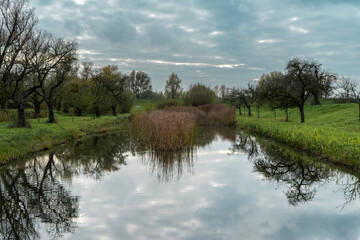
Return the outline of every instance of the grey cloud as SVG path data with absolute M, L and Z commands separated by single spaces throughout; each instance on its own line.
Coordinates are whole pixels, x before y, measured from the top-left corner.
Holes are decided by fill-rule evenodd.
M 194 74 L 194 70 L 184 66 L 166 66 L 155 63 L 139 64 L 119 63 L 122 70 L 135 69 L 147 71 L 152 78 L 156 89 L 163 88 L 164 80 L 173 71 L 183 76 L 183 83 L 204 82 L 214 84 L 225 79 L 228 86 L 245 85 L 248 80 L 257 78 L 264 72 L 284 69 L 286 61 L 295 56 L 305 56 L 312 57 L 322 62 L 324 66 L 336 72 L 346 75 L 360 76 L 357 65 L 360 49 L 358 38 L 360 34 L 360 4 L 356 1 L 337 1 L 333 0 L 309 1 L 272 0 L 212 1 L 203 0 L 183 1 L 132 1 L 128 0 L 114 1 L 106 1 L 86 0 L 82 6 L 70 0 L 59 1 L 31 0 L 30 3 L 36 7 L 40 20 L 40 26 L 58 36 L 73 39 L 77 37 L 85 59 L 98 59 L 96 65 L 110 64 L 110 58 L 155 59 L 162 61 L 188 62 L 190 55 L 192 62 L 204 62 L 210 64 L 228 64 L 231 58 L 236 63 L 245 63 L 248 68 L 259 69 L 255 71 L 242 69 L 221 71 L 216 68 L 201 69 L 203 74 Z M 86 52 L 98 52 L 98 56 L 87 55 Z M 221 56 L 222 59 L 215 59 L 207 56 Z M 222 34 L 210 34 L 216 32 Z

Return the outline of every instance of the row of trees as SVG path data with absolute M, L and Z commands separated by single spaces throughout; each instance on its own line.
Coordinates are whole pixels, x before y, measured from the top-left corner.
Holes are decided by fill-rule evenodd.
M 241 107 L 246 106 L 249 116 L 252 116 L 251 109 L 252 106 L 259 108 L 259 106 L 266 106 L 272 109 L 284 109 L 288 118 L 288 108 L 293 107 L 298 107 L 300 114 L 301 122 L 305 122 L 305 116 L 304 107 L 307 100 L 311 97 L 313 98 L 314 104 L 320 104 L 320 98 L 329 96 L 335 88 L 334 84 L 337 79 L 336 75 L 323 69 L 321 64 L 311 59 L 292 58 L 287 64 L 284 73 L 277 71 L 262 75 L 257 83 L 249 83 L 246 88 L 234 88 L 231 95 L 231 100 L 238 109 L 241 115 Z
M 108 66 L 98 69 L 93 69 L 93 64 L 89 62 L 83 63 L 83 67 L 78 77 L 79 67 L 77 63 L 78 58 L 77 53 L 78 46 L 77 42 L 55 37 L 37 27 L 38 21 L 33 8 L 29 6 L 29 0 L 0 0 L 0 110 L 6 110 L 11 107 L 17 109 L 16 125 L 24 128 L 27 124 L 25 116 L 25 108 L 31 106 L 35 109 L 35 117 L 39 117 L 41 106 L 45 103 L 47 107 L 50 123 L 55 123 L 54 108 L 67 112 L 72 108 L 75 115 L 81 115 L 85 112 L 91 112 L 98 116 L 102 113 L 111 111 L 114 116 L 120 104 L 122 112 L 128 112 L 132 105 L 134 97 L 141 98 L 147 94 L 152 94 L 151 78 L 145 72 L 133 70 L 129 75 L 122 74 L 115 66 Z M 175 96 L 171 87 L 168 92 Z M 175 88 L 175 93 L 180 89 Z

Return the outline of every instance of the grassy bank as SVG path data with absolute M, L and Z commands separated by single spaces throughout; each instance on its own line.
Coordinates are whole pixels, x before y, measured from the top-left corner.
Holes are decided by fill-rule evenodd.
M 73 119 L 72 117 L 57 115 L 58 124 L 50 124 L 46 123 L 46 119 L 37 119 L 31 121 L 32 128 L 8 128 L 9 122 L 0 122 L 0 164 L 5 164 L 15 159 L 21 158 L 27 154 L 47 149 L 53 146 L 58 145 L 72 139 L 78 138 L 90 134 L 118 130 L 127 127 L 128 121 L 124 120 L 121 120 L 121 117 L 105 116 L 95 119 L 91 117 L 76 117 Z
M 325 101 L 322 105 L 318 106 L 306 105 L 305 110 L 305 123 L 301 124 L 299 112 L 296 108 L 290 110 L 290 122 L 285 122 L 285 113 L 278 110 L 276 121 L 274 118 L 274 111 L 260 110 L 260 119 L 255 116 L 251 117 L 243 116 L 238 116 L 238 125 L 239 127 L 282 142 L 290 145 L 310 152 L 316 155 L 324 157 L 335 163 L 341 164 L 355 168 L 360 168 L 360 124 L 358 118 L 358 106 L 355 104 L 337 104 L 331 101 Z

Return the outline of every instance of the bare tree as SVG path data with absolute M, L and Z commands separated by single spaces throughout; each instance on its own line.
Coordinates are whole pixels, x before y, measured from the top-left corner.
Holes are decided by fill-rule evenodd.
M 75 75 L 75 72 L 73 64 L 76 62 L 77 58 L 76 49 L 77 51 L 77 43 L 72 41 L 66 41 L 60 38 L 58 39 L 51 39 L 50 46 L 47 53 L 43 53 L 48 56 L 42 60 L 45 60 L 37 63 L 34 67 L 34 71 L 38 74 L 38 78 L 40 82 L 40 91 L 37 91 L 43 98 L 46 103 L 48 107 L 49 123 L 54 123 L 55 121 L 54 111 L 53 111 L 55 104 L 55 98 L 57 90 L 68 80 L 71 74 Z
M 247 108 L 248 112 L 248 116 L 252 117 L 251 108 L 251 107 L 255 102 L 257 98 L 256 85 L 253 83 L 249 82 L 247 88 L 243 88 L 240 93 L 240 98 L 242 102 L 243 105 Z
M 9 99 L 13 100 L 18 109 L 19 126 L 25 126 L 25 120 L 24 107 L 27 97 L 34 92 L 36 88 L 27 88 L 28 83 L 25 82 L 31 69 L 30 66 L 30 60 L 33 55 L 33 44 L 38 45 L 35 43 L 38 35 L 35 28 L 37 21 L 34 13 L 34 9 L 28 7 L 28 0 L 20 0 L 16 1 L 6 0 L 0 0 L 0 66 L 1 88 L 3 96 L 1 106 L 5 106 L 5 102 Z M 22 94 L 22 98 L 18 96 Z

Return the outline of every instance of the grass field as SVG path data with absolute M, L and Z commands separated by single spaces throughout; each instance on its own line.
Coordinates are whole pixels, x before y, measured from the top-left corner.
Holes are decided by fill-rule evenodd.
M 305 123 L 301 124 L 299 110 L 296 108 L 290 110 L 290 121 L 286 123 L 284 111 L 277 110 L 277 119 L 275 120 L 273 111 L 261 109 L 259 119 L 254 111 L 254 117 L 238 116 L 238 126 L 261 135 L 272 138 L 290 145 L 313 153 L 319 156 L 325 157 L 333 162 L 356 168 L 360 168 L 360 125 L 358 117 L 358 104 L 337 104 L 330 100 L 326 100 L 321 106 L 306 105 L 305 110 Z
M 15 159 L 21 158 L 27 154 L 47 149 L 53 146 L 66 142 L 66 141 L 90 134 L 103 132 L 117 130 L 127 127 L 128 121 L 122 120 L 121 114 L 117 117 L 109 116 L 104 116 L 100 118 L 94 119 L 91 117 L 77 117 L 73 118 L 59 113 L 57 115 L 58 124 L 48 124 L 45 118 L 31 120 L 32 128 L 9 128 L 8 125 L 12 122 L 0 122 L 0 164 L 4 164 Z

